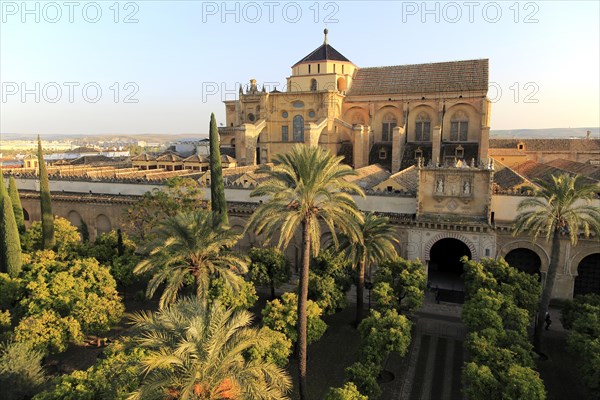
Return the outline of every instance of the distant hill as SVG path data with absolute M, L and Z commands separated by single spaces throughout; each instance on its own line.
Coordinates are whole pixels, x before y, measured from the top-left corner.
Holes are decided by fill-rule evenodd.
M 600 127 L 584 127 L 582 128 L 560 128 L 538 129 L 525 129 L 503 130 L 490 130 L 490 138 L 516 138 L 531 139 L 542 138 L 549 139 L 586 138 L 587 131 L 590 131 L 591 138 L 600 139 Z
M 112 134 L 109 133 L 105 134 L 40 134 L 41 138 L 45 140 L 61 140 L 69 138 L 73 139 L 90 140 L 121 139 L 129 139 L 142 140 L 154 142 L 160 142 L 189 139 L 197 139 L 208 138 L 208 134 L 192 133 L 166 134 Z M 0 140 L 33 140 L 37 139 L 37 134 L 26 134 L 0 133 Z

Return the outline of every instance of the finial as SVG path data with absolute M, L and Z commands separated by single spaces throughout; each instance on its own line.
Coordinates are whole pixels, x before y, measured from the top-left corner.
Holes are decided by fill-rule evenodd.
M 324 44 L 327 45 L 328 43 L 328 30 L 326 27 L 324 30 Z

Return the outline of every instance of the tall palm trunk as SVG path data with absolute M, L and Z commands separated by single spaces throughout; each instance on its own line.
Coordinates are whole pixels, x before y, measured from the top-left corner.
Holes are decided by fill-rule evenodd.
M 364 306 L 364 286 L 365 280 L 366 258 L 366 254 L 364 254 L 359 264 L 358 272 L 357 293 L 357 298 L 356 321 L 356 325 L 360 324 L 363 318 Z
M 539 304 L 536 324 L 534 334 L 534 348 L 536 352 L 540 353 L 542 349 L 542 339 L 544 328 L 545 314 L 548 310 L 560 258 L 560 232 L 558 226 L 554 231 L 552 239 L 551 257 L 542 293 Z
M 298 364 L 299 378 L 300 400 L 308 400 L 307 391 L 307 304 L 311 242 L 309 227 L 310 217 L 307 218 L 302 225 L 303 230 L 302 237 L 303 248 L 302 263 L 300 272 L 299 289 L 298 314 Z

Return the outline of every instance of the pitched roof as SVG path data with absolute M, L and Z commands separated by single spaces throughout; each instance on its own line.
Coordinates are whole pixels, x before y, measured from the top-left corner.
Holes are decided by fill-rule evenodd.
M 115 163 L 118 161 L 112 158 L 102 155 L 90 155 L 88 156 L 82 156 L 72 160 L 68 161 L 68 165 L 81 165 L 99 163 Z
M 488 91 L 488 59 L 472 60 L 408 65 L 362 68 L 358 70 L 354 78 L 348 95 L 409 94 L 420 94 L 446 92 Z
M 89 147 L 80 147 L 73 149 L 66 152 L 68 154 L 72 154 L 91 153 L 97 153 L 100 151 L 96 149 Z
M 489 139 L 489 149 L 508 148 L 512 148 L 517 149 L 517 146 L 520 142 L 524 144 L 524 151 L 583 151 L 587 152 L 594 151 L 600 151 L 600 139 Z
M 574 173 L 565 170 L 551 165 L 539 163 L 531 160 L 513 166 L 513 168 L 516 172 L 531 180 L 538 179 L 545 181 L 550 182 L 552 175 L 556 176 L 567 173 L 570 175 L 574 175 Z M 583 181 L 587 183 L 598 183 L 598 180 L 585 177 Z
M 393 148 L 392 143 L 388 143 L 384 142 L 385 143 L 377 143 L 373 144 L 369 152 L 369 164 L 379 164 L 386 168 L 391 170 L 392 158 L 392 152 Z M 381 151 L 385 151 L 385 157 L 383 158 L 380 157 Z
M 413 165 L 392 175 L 387 179 L 383 181 L 377 185 L 379 190 L 383 190 L 383 186 L 388 186 L 391 181 L 410 193 L 416 193 L 418 185 L 418 172 L 417 167 Z
M 195 154 L 183 159 L 184 162 L 190 162 L 205 163 L 209 163 L 209 159 L 208 157 L 197 154 Z
M 330 45 L 325 43 L 319 47 L 302 59 L 293 65 L 295 66 L 301 63 L 308 62 L 325 61 L 327 60 L 351 62 L 347 58 Z
M 348 176 L 343 179 L 347 180 L 347 181 L 356 183 L 360 187 L 364 190 L 369 190 L 379 183 L 389 178 L 391 174 L 387 169 L 382 166 L 378 164 L 374 164 L 354 170 L 358 174 L 354 176 Z
M 517 173 L 502 163 L 497 161 L 493 164 L 495 165 L 495 170 L 493 178 L 494 184 L 499 188 L 503 190 L 513 189 L 523 185 L 531 186 L 535 186 L 532 182 Z
M 178 162 L 182 161 L 182 159 L 179 155 L 172 153 L 166 153 L 156 158 L 157 161 L 168 162 Z
M 492 148 L 488 149 L 488 155 L 493 157 L 494 156 L 526 156 L 526 154 L 521 150 L 516 149 L 518 148 Z
M 144 153 L 137 156 L 131 158 L 131 161 L 154 161 L 156 160 L 156 156 L 146 153 Z
M 600 166 L 583 163 L 580 162 L 562 159 L 556 159 L 546 163 L 546 164 L 574 173 L 583 175 L 590 178 L 595 179 L 600 181 Z
M 432 156 L 432 146 L 431 141 L 427 143 L 409 143 L 405 144 L 404 149 L 402 156 L 400 170 L 404 170 L 412 166 L 417 164 L 417 158 L 415 158 L 415 153 L 418 149 L 422 151 L 422 157 L 425 163 L 431 162 Z

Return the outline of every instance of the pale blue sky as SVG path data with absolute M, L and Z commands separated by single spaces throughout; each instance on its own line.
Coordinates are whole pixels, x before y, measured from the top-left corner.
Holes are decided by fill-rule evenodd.
M 360 67 L 420 63 L 479 58 L 490 58 L 490 97 L 494 102 L 492 110 L 492 129 L 505 129 L 600 126 L 600 92 L 600 11 L 598 2 L 539 1 L 535 2 L 368 2 L 364 1 L 304 2 L 280 1 L 228 2 L 229 15 L 224 13 L 223 2 L 179 1 L 75 1 L 73 6 L 65 5 L 65 1 L 47 2 L 27 1 L 31 15 L 24 12 L 22 3 L 2 0 L 0 6 L 2 13 L 0 32 L 0 78 L 2 85 L 0 108 L 0 133 L 207 133 L 210 112 L 215 112 L 220 123 L 224 122 L 223 89 L 236 94 L 236 84 L 256 77 L 260 86 L 265 82 L 279 82 L 280 90 L 291 71 L 291 66 L 322 43 L 324 26 L 329 27 L 329 43 Z M 217 94 L 203 93 L 203 88 L 214 83 L 221 88 Z M 73 82 L 73 99 L 69 100 L 69 86 L 64 82 Z M 126 94 L 131 94 L 136 103 L 125 103 Z M 128 15 L 139 22 L 123 23 Z M 103 90 L 95 104 L 96 88 Z M 81 90 L 87 82 L 87 99 Z M 57 88 L 61 90 L 63 96 L 57 99 Z M 23 98 L 23 88 L 31 91 Z M 115 104 L 116 87 L 120 95 Z

